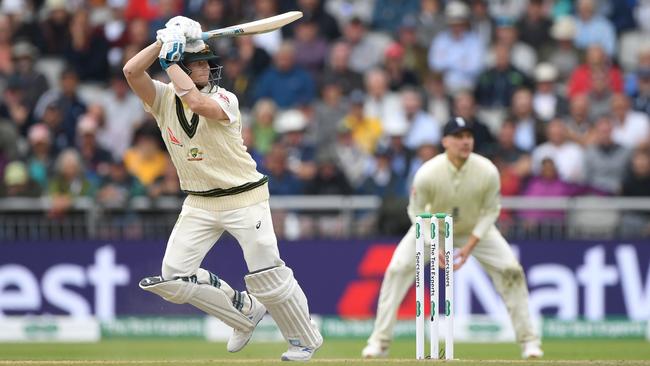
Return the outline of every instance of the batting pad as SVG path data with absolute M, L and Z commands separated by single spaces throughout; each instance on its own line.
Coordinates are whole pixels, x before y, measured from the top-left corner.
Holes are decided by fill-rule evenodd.
M 253 331 L 255 324 L 238 310 L 233 305 L 232 299 L 229 298 L 224 291 L 209 284 L 199 284 L 189 281 L 185 281 L 181 279 L 169 280 L 164 280 L 159 276 L 147 277 L 140 281 L 139 286 L 144 290 L 157 294 L 167 301 L 178 304 L 188 303 L 210 315 L 214 316 L 219 319 L 232 328 L 245 332 Z
M 311 323 L 307 299 L 301 288 L 293 276 L 292 270 L 284 265 L 244 276 L 249 293 L 255 296 L 267 309 L 275 321 L 285 338 L 291 345 L 300 347 L 319 348 L 323 340 L 321 334 Z

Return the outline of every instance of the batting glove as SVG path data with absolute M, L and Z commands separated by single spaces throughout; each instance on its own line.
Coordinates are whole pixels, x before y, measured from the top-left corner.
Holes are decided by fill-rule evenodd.
M 184 36 L 176 30 L 171 30 L 166 29 L 157 31 L 157 39 L 163 43 L 159 55 L 159 60 L 162 67 L 165 71 L 171 65 L 180 61 L 185 50 L 186 41 Z
M 189 18 L 182 16 L 176 16 L 172 18 L 165 24 L 166 28 L 173 29 L 177 29 L 189 40 L 202 40 L 202 32 L 201 25 L 197 22 Z

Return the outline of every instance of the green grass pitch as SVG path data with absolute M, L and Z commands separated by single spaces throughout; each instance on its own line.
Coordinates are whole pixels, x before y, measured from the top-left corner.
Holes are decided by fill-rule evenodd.
M 224 343 L 211 343 L 199 340 L 188 340 L 149 339 L 145 340 L 105 340 L 98 343 L 81 344 L 59 343 L 28 343 L 16 344 L 0 343 L 0 365 L 20 366 L 25 365 L 112 365 L 119 366 L 142 365 L 165 365 L 184 366 L 207 365 L 249 365 L 280 364 L 279 357 L 286 347 L 280 343 L 252 343 L 239 353 L 230 354 L 226 351 Z M 450 363 L 457 366 L 476 365 L 567 365 L 573 366 L 590 365 L 637 365 L 650 366 L 650 343 L 637 340 L 573 340 L 559 341 L 555 340 L 544 342 L 545 357 L 541 360 L 523 361 L 519 359 L 519 348 L 515 343 L 499 344 L 476 344 L 460 343 L 455 345 L 456 360 Z M 414 342 L 404 339 L 397 340 L 391 349 L 391 358 L 382 360 L 364 360 L 360 358 L 360 352 L 364 345 L 364 340 L 328 340 L 316 354 L 310 365 L 422 365 L 432 361 L 414 361 Z

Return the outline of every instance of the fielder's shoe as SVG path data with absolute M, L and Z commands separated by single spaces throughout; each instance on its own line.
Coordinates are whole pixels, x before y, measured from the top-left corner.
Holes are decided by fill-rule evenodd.
M 530 341 L 522 343 L 522 359 L 533 359 L 542 358 L 544 354 L 540 346 L 540 341 Z
M 365 358 L 387 358 L 388 356 L 388 347 L 382 347 L 381 345 L 374 343 L 368 343 L 368 345 L 366 345 L 362 351 L 362 357 Z
M 237 352 L 241 350 L 250 340 L 253 334 L 255 328 L 249 332 L 246 332 L 234 329 L 232 335 L 228 341 L 227 346 L 228 352 Z M 266 313 L 266 308 L 254 297 L 250 295 L 252 309 L 247 317 L 254 323 L 256 327 Z M 242 290 L 242 294 L 246 294 L 246 292 Z

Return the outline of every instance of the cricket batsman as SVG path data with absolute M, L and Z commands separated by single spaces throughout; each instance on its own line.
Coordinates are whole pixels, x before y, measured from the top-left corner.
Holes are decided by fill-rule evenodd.
M 257 324 L 268 310 L 290 346 L 280 359 L 288 361 L 308 361 L 324 340 L 311 321 L 307 299 L 291 270 L 280 258 L 269 206 L 268 178 L 256 171 L 256 165 L 243 144 L 241 132 L 242 126 L 237 96 L 218 86 L 221 68 L 215 64 L 216 56 L 201 39 L 202 30 L 198 22 L 179 16 L 171 19 L 157 34 L 156 42 L 143 49 L 125 64 L 123 71 L 131 88 L 143 102 L 144 108 L 154 116 L 179 177 L 181 188 L 187 195 L 174 228 L 168 240 L 161 275 L 142 279 L 139 287 L 156 294 L 168 301 L 179 304 L 188 303 L 221 320 L 234 329 L 226 348 L 231 352 L 238 352 L 248 343 Z M 233 235 L 241 246 L 249 273 L 245 277 L 247 291 L 236 291 L 217 275 L 199 266 L 207 253 L 225 231 Z M 157 59 L 171 80 L 168 85 L 151 79 L 146 70 Z
M 528 292 L 524 273 L 507 242 L 495 226 L 500 210 L 500 180 L 497 168 L 487 159 L 473 152 L 474 140 L 470 125 L 461 117 L 451 119 L 444 127 L 442 141 L 445 151 L 422 165 L 415 175 L 407 213 L 413 223 L 417 214 L 425 212 L 444 212 L 452 214 L 454 221 L 454 247 L 459 248 L 454 257 L 454 269 L 460 269 L 470 256 L 474 256 L 488 273 L 495 287 L 503 299 L 510 316 L 524 359 L 543 357 L 541 343 L 531 324 L 528 308 Z M 413 224 L 397 247 L 386 271 L 380 292 L 374 329 L 361 355 L 366 358 L 387 357 L 398 309 L 413 282 L 415 271 L 415 230 Z M 444 258 L 441 251 L 439 255 L 440 267 L 444 268 Z

